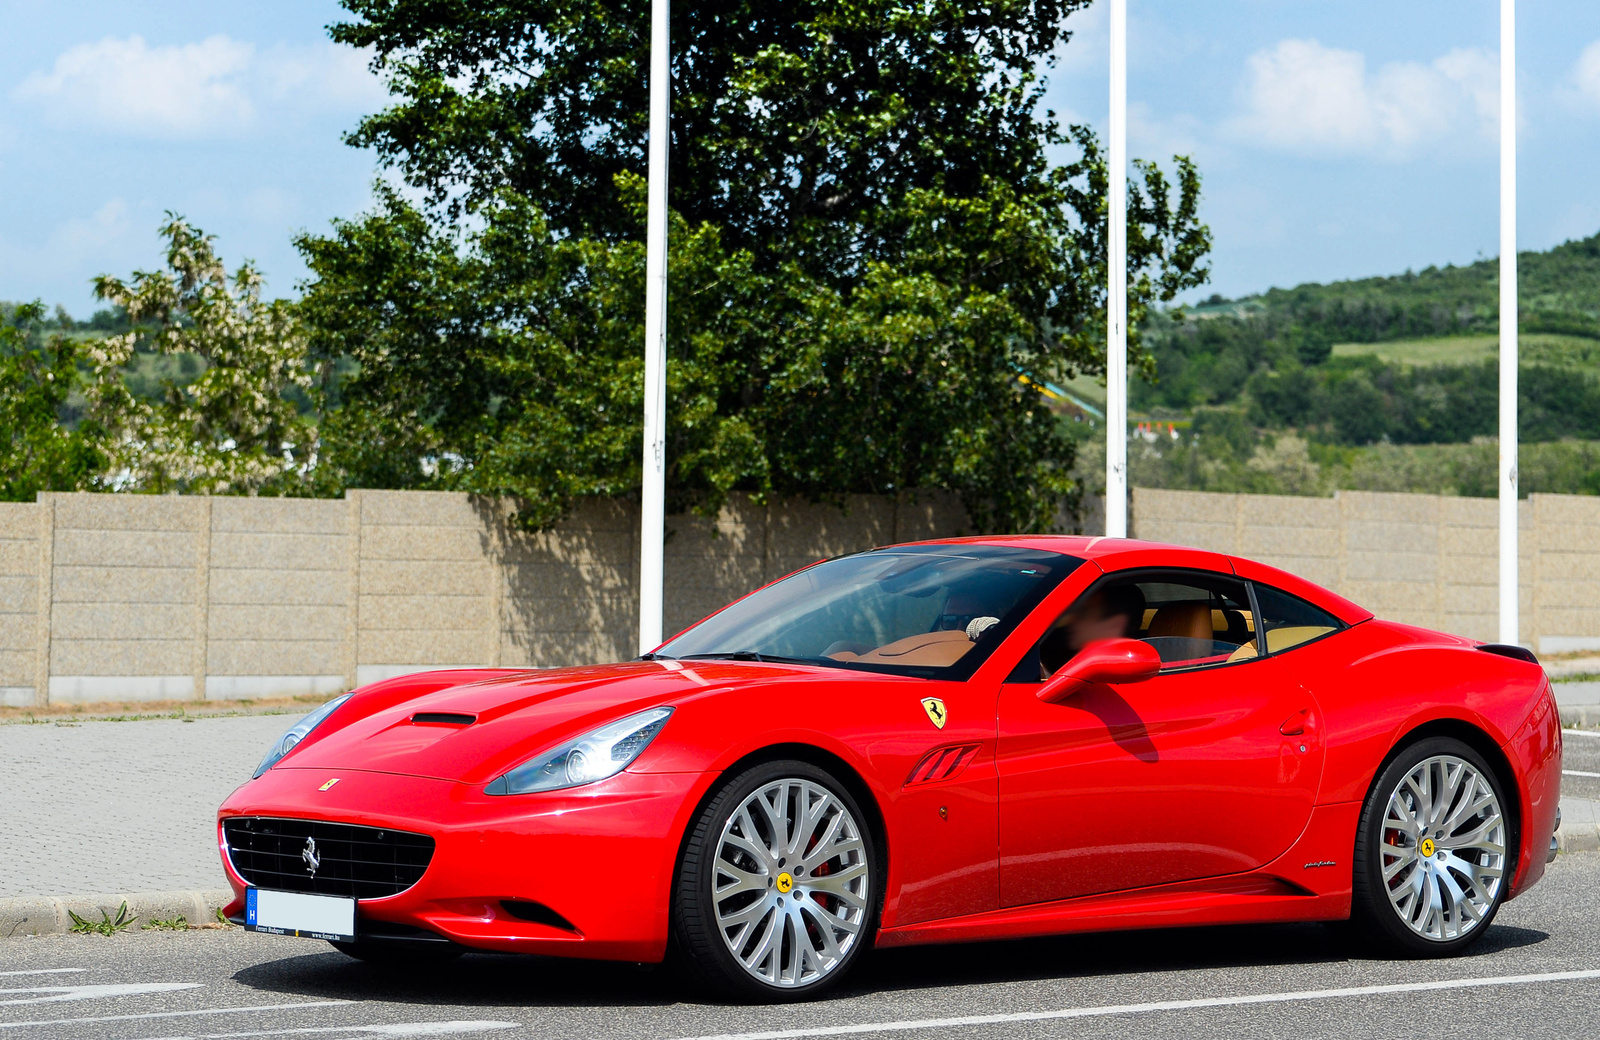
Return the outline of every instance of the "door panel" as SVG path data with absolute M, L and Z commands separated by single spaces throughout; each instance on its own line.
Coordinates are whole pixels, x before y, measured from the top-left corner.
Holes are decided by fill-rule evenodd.
M 890 892 L 883 919 L 896 925 L 991 911 L 998 906 L 997 850 L 998 846 L 997 788 L 994 759 L 997 683 L 934 681 L 917 686 L 899 707 L 909 722 L 903 733 L 875 743 L 875 757 L 903 763 L 891 776 L 900 786 L 887 798 L 885 807 L 890 827 Z M 938 712 L 931 713 L 920 702 L 922 698 L 939 698 Z M 933 722 L 933 713 L 943 719 L 942 727 Z
M 1058 706 L 1037 700 L 1038 684 L 1009 683 L 1002 687 L 997 765 L 1000 777 L 1000 901 L 1004 907 L 1247 871 L 1280 856 L 1306 826 L 1321 771 L 1320 710 L 1283 660 L 1268 658 L 1161 675 L 1142 683 L 1094 687 Z M 1304 710 L 1300 734 L 1286 736 L 1284 724 Z

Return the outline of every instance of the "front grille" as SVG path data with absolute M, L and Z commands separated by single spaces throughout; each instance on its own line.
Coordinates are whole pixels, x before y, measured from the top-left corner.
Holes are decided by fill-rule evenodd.
M 411 887 L 422 877 L 434 853 L 435 841 L 429 836 L 401 831 L 319 821 L 258 817 L 234 817 L 222 823 L 233 869 L 250 885 L 260 888 L 369 899 L 395 895 Z M 316 860 L 314 873 L 309 865 Z

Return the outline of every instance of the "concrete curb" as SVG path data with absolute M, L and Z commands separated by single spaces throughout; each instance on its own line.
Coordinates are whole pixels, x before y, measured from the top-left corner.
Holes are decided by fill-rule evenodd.
M 1561 801 L 1562 820 L 1560 829 L 1555 833 L 1559 849 L 1563 852 L 1589 852 L 1600 851 L 1600 802 L 1577 798 L 1566 798 Z
M 103 916 L 115 919 L 123 902 L 127 905 L 129 916 L 136 921 L 127 931 L 140 931 L 152 920 L 170 920 L 182 915 L 190 925 L 216 923 L 215 911 L 232 900 L 233 894 L 228 889 L 179 892 L 153 892 L 53 897 L 22 897 L 0 898 L 0 939 L 70 933 L 73 923 L 69 911 L 93 922 L 99 922 Z
M 1600 705 L 1561 706 L 1559 713 L 1561 724 L 1564 728 L 1600 728 Z

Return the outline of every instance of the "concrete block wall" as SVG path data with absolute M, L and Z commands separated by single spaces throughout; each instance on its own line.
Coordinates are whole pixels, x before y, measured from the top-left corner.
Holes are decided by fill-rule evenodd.
M 1250 557 L 1307 577 L 1391 619 L 1487 640 L 1498 639 L 1498 506 L 1493 499 L 1344 491 L 1328 499 L 1135 489 L 1132 533 L 1140 538 L 1201 546 Z M 1519 565 L 1522 641 L 1544 653 L 1600 648 L 1600 497 L 1535 495 L 1519 504 L 1520 556 Z
M 45 607 L 49 611 L 47 696 L 51 703 L 94 703 L 112 700 L 193 700 L 204 687 L 204 643 L 210 499 L 135 495 L 49 494 L 40 497 L 52 527 Z
M 1524 550 L 1533 549 L 1536 561 L 1533 588 L 1525 591 L 1523 609 L 1537 617 L 1542 648 L 1552 652 L 1600 649 L 1600 497 L 1583 496 L 1530 495 L 1534 518 L 1533 539 L 1524 541 Z
M 514 523 L 514 504 L 449 493 L 358 490 L 339 501 L 44 493 L 36 503 L 0 503 L 0 705 L 251 698 L 331 693 L 385 677 L 432 668 L 495 666 L 545 667 L 623 659 L 637 653 L 638 509 L 625 501 L 586 502 L 552 530 L 530 533 Z M 965 533 L 966 515 L 952 495 L 925 495 L 899 500 L 853 496 L 843 508 L 805 503 L 759 504 L 737 495 L 717 517 L 669 516 L 666 552 L 666 629 L 674 633 L 759 585 L 820 558 L 894 541 Z
M 355 667 L 347 629 L 354 598 L 355 575 L 351 565 L 357 533 L 350 520 L 352 508 L 342 500 L 210 498 L 209 557 L 205 595 L 207 627 L 203 688 L 206 699 L 223 700 L 336 692 L 348 686 Z
M 40 669 L 37 648 L 41 623 L 39 617 L 39 593 L 41 562 L 40 542 L 46 531 L 42 509 L 37 503 L 0 503 L 0 706 L 20 706 L 34 703 L 36 674 Z
M 638 506 L 613 500 L 584 503 L 552 530 L 529 532 L 514 523 L 514 505 L 457 494 L 361 490 L 337 501 L 43 493 L 35 503 L 0 503 L 0 706 L 327 694 L 386 676 L 430 668 L 471 666 L 544 667 L 623 659 L 637 653 Z M 1246 555 L 1296 572 L 1349 596 L 1383 616 L 1486 639 L 1496 636 L 1496 511 L 1492 500 L 1350 492 L 1326 499 L 1135 490 L 1133 518 L 1136 536 Z M 953 495 L 926 494 L 900 498 L 853 496 L 841 507 L 803 502 L 758 502 L 736 495 L 716 517 L 668 517 L 665 629 L 675 632 L 756 587 L 821 558 L 892 542 L 966 533 L 969 521 Z M 1522 505 L 1523 640 L 1545 652 L 1600 649 L 1600 497 L 1536 495 Z

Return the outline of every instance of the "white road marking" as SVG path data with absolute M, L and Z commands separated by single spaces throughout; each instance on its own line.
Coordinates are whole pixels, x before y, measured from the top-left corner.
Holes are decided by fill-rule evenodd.
M 1030 1022 L 1143 1014 L 1148 1013 L 1358 997 L 1363 996 L 1600 979 L 1600 969 L 1506 976 L 1454 979 L 1420 983 L 1396 984 L 1150 1002 L 1146 1003 L 1058 1009 L 1050 1011 L 1010 1013 L 896 1021 L 700 1036 L 682 1040 L 782 1040 L 924 1030 L 944 1030 Z
M 348 1005 L 356 1002 L 349 1000 L 328 1000 L 269 1005 L 226 1007 L 163 1012 L 157 1012 L 18 1022 L 0 1022 L 0 1029 L 10 1029 L 103 1022 L 140 1020 L 301 1009 L 306 1008 L 323 1008 Z
M 1563 775 L 1568 776 L 1591 778 L 1600 778 L 1600 772 L 1595 772 L 1572 770 L 1563 770 Z
M 459 1020 L 454 1021 L 397 1023 L 318 1027 L 204 1034 L 156 1038 L 151 1040 L 240 1040 L 244 1038 L 337 1033 L 371 1035 L 386 1037 L 432 1037 L 517 1028 L 521 1023 L 490 1020 Z
M 1566 735 L 1572 735 L 1588 737 L 1600 737 L 1600 730 L 1587 730 L 1571 728 L 1563 728 L 1562 733 Z
M 87 970 L 82 968 L 60 968 L 56 969 L 41 969 L 8 971 L 0 972 L 0 977 L 30 976 L 56 974 L 81 973 Z
M 0 989 L 0 997 L 10 994 L 45 994 L 41 996 L 0 999 L 0 1006 L 5 1006 L 99 999 L 201 988 L 203 984 L 193 983 L 145 983 L 136 984 L 37 987 L 18 989 Z

